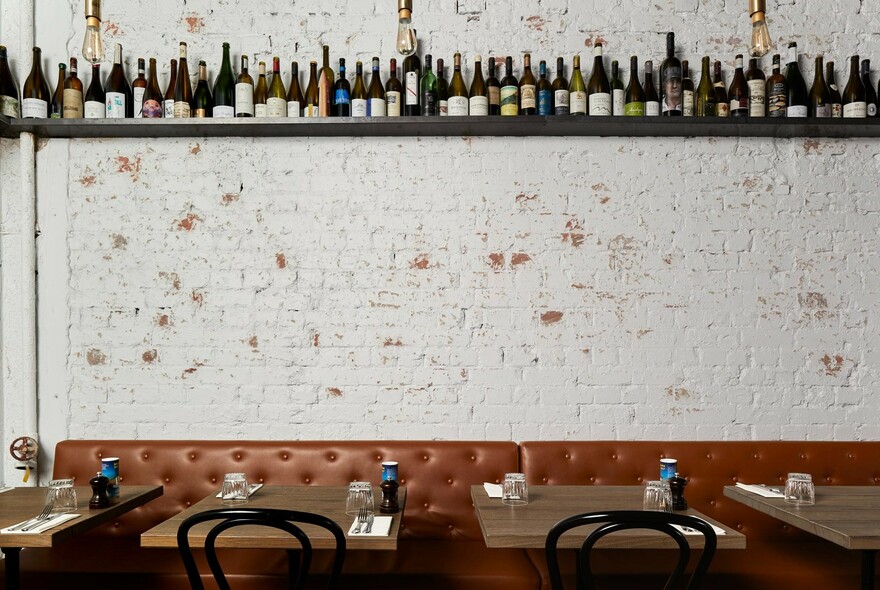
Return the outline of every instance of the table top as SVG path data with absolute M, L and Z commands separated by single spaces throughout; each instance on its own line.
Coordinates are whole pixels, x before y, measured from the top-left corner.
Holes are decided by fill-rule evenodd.
M 552 526 L 564 518 L 581 513 L 612 510 L 641 510 L 644 487 L 638 486 L 529 486 L 529 504 L 524 506 L 506 506 L 497 498 L 490 499 L 482 485 L 474 485 L 471 491 L 484 539 L 488 548 L 521 548 L 544 549 L 546 538 Z M 613 549 L 654 549 L 677 548 L 677 544 L 667 535 L 656 531 L 636 529 L 616 532 L 604 537 L 596 544 L 596 548 Z M 717 536 L 717 549 L 744 549 L 746 545 L 745 536 L 693 509 L 677 513 L 696 516 L 724 529 L 726 534 Z M 559 541 L 559 548 L 580 548 L 587 536 L 597 526 L 583 526 L 563 535 Z M 691 547 L 700 548 L 703 544 L 703 535 L 687 535 Z
M 264 486 L 251 496 L 244 508 L 271 508 L 302 511 L 321 514 L 335 521 L 346 533 L 347 549 L 396 550 L 398 537 L 406 499 L 406 489 L 403 485 L 398 489 L 399 512 L 393 515 L 389 536 L 382 537 L 347 536 L 355 517 L 345 514 L 345 505 L 349 486 Z M 218 539 L 216 547 L 254 548 L 294 548 L 299 546 L 298 542 L 286 532 L 263 526 L 242 526 L 227 530 Z M 217 491 L 185 510 L 141 535 L 141 547 L 177 548 L 177 529 L 185 519 L 194 514 L 224 507 L 216 496 Z M 327 530 L 303 524 L 302 529 L 306 532 L 314 549 L 331 549 L 335 547 L 334 538 Z M 208 531 L 220 521 L 201 523 L 190 530 L 190 542 L 193 547 L 204 547 L 204 541 Z M 375 497 L 378 516 L 385 516 L 378 512 L 380 496 Z M 374 495 L 380 491 L 374 487 Z
M 37 547 L 53 547 L 77 535 L 84 533 L 118 517 L 131 510 L 163 495 L 163 487 L 152 485 L 122 485 L 120 489 L 120 502 L 103 509 L 89 509 L 88 504 L 93 492 L 89 486 L 79 486 L 75 487 L 79 508 L 77 512 L 80 516 L 39 534 L 24 534 L 8 533 L 0 534 L 0 547 L 32 548 Z M 5 528 L 35 516 L 41 512 L 45 504 L 48 489 L 44 487 L 22 487 L 0 494 L 0 528 Z
M 797 506 L 786 503 L 782 498 L 766 498 L 732 486 L 726 486 L 723 491 L 725 496 L 788 524 L 848 549 L 861 550 L 880 550 L 880 486 L 816 486 L 816 504 L 809 506 Z

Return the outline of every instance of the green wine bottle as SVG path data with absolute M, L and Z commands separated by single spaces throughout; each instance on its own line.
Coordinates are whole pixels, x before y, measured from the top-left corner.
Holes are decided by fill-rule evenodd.
M 213 91 L 214 105 L 212 114 L 214 118 L 233 118 L 235 115 L 235 82 L 230 59 L 230 44 L 225 42 L 222 44 L 223 54 L 221 68 L 215 82 Z

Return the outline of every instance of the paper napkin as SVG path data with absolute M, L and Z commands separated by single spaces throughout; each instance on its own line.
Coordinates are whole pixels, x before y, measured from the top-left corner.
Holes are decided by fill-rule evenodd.
M 74 513 L 64 513 L 60 514 L 53 514 L 38 526 L 35 527 L 27 531 L 15 530 L 11 531 L 8 529 L 13 528 L 27 521 L 22 521 L 22 522 L 0 530 L 0 534 L 38 534 L 44 532 L 68 521 L 79 517 L 81 515 Z
M 686 535 L 702 535 L 702 533 L 695 529 L 678 525 L 672 525 L 672 526 Z M 717 535 L 725 535 L 726 531 L 723 529 L 714 525 L 710 524 Z
M 14 489 L 13 487 L 4 487 L 0 488 L 0 494 L 10 491 Z
M 755 485 L 745 484 L 737 482 L 735 485 L 739 488 L 752 493 L 768 498 L 785 498 L 784 494 L 770 488 L 760 485 Z
M 265 484 L 257 483 L 255 484 L 249 484 L 248 498 L 250 497 Z M 222 498 L 222 492 L 218 492 L 215 498 Z
M 484 483 L 483 485 L 486 492 L 489 498 L 502 498 L 502 485 L 490 483 Z
M 348 532 L 348 536 L 360 536 L 375 537 L 388 536 L 392 522 L 392 516 L 375 516 L 373 525 L 370 533 L 364 533 L 363 530 L 366 527 L 361 527 L 362 531 L 358 533 L 353 532 L 358 523 L 357 518 L 355 518 Z

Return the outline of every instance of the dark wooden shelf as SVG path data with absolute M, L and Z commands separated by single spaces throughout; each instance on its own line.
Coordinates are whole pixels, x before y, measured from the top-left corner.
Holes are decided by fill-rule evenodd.
M 588 117 L 584 116 L 474 117 L 423 118 L 417 117 L 385 118 L 202 119 L 113 120 L 109 119 L 10 119 L 0 116 L 0 137 L 15 138 L 22 132 L 30 132 L 41 138 L 163 138 L 244 137 L 417 137 L 440 136 L 509 136 L 514 137 L 541 136 L 556 137 L 575 136 L 614 137 L 758 137 L 784 138 L 811 137 L 852 138 L 880 138 L 880 119 L 775 119 L 628 117 Z

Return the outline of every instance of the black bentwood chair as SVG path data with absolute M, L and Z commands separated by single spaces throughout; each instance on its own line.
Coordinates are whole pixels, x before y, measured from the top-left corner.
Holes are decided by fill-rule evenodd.
M 345 535 L 339 525 L 324 516 L 306 512 L 276 509 L 250 508 L 232 508 L 206 511 L 189 517 L 180 525 L 177 535 L 178 545 L 192 590 L 205 590 L 189 543 L 188 534 L 192 527 L 203 522 L 216 520 L 221 521 L 210 530 L 205 539 L 205 555 L 211 571 L 220 590 L 231 590 L 218 560 L 215 545 L 218 536 L 226 530 L 240 526 L 263 526 L 283 530 L 297 539 L 302 547 L 288 550 L 289 571 L 289 586 L 291 590 L 301 590 L 305 585 L 312 559 L 312 545 L 308 537 L 296 523 L 314 525 L 326 529 L 335 536 L 336 549 L 327 589 L 332 590 L 336 587 L 343 565 L 346 547 Z
M 679 546 L 679 559 L 663 590 L 671 590 L 679 586 L 690 556 L 690 548 L 684 534 L 671 525 L 677 525 L 699 531 L 704 536 L 704 548 L 686 590 L 696 590 L 707 571 L 714 556 L 717 544 L 717 535 L 710 524 L 696 517 L 680 514 L 646 511 L 610 511 L 603 512 L 587 513 L 566 518 L 554 525 L 548 534 L 545 548 L 552 590 L 563 590 L 563 586 L 558 559 L 557 546 L 560 536 L 571 529 L 588 525 L 601 524 L 585 540 L 578 554 L 578 587 L 590 590 L 596 590 L 590 567 L 590 552 L 596 542 L 606 535 L 618 531 L 630 529 L 649 529 L 659 531 L 669 535 Z

